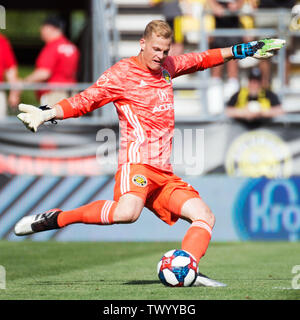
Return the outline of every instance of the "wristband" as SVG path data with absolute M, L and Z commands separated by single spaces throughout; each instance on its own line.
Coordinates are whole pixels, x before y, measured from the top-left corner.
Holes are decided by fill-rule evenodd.
M 51 121 L 52 124 L 57 124 L 57 121 L 55 120 L 54 119 L 56 115 L 56 111 L 55 109 L 50 107 L 48 105 L 44 105 L 39 107 L 39 109 L 43 111 L 43 117 L 45 122 L 50 121 Z

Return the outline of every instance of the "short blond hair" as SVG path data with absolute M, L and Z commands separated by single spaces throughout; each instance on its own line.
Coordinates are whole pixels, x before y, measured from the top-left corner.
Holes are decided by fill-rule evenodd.
M 168 39 L 173 37 L 173 32 L 171 28 L 167 22 L 162 20 L 153 20 L 149 23 L 148 23 L 145 29 L 143 34 L 143 38 L 148 38 L 152 36 L 152 34 L 156 34 L 155 35 L 163 38 Z

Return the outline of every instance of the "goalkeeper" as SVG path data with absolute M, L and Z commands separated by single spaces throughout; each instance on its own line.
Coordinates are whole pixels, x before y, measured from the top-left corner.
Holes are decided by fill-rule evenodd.
M 222 64 L 231 59 L 241 59 L 251 56 L 258 58 L 268 58 L 284 45 L 284 41 L 276 39 L 261 40 L 220 49 L 213 49 L 200 53 L 188 53 L 176 56 L 168 56 L 172 40 L 172 30 L 166 22 L 159 20 L 154 20 L 147 25 L 140 41 L 140 51 L 137 56 L 121 60 L 102 74 L 95 84 L 75 96 L 61 101 L 55 105 L 39 108 L 29 105 L 20 104 L 19 108 L 21 112 L 18 117 L 26 127 L 34 132 L 46 121 L 61 120 L 72 117 L 79 117 L 113 101 L 118 113 L 121 133 L 118 170 L 115 177 L 114 200 L 99 200 L 75 209 L 66 211 L 52 209 L 46 212 L 22 218 L 15 226 L 15 234 L 20 236 L 53 229 L 62 228 L 74 223 L 80 223 L 105 225 L 135 222 L 141 214 L 143 207 L 147 207 L 163 221 L 170 225 L 174 224 L 179 218 L 186 220 L 190 225 L 182 241 L 182 249 L 192 254 L 198 263 L 207 250 L 215 221 L 214 215 L 195 189 L 173 173 L 170 161 L 172 141 L 174 130 L 174 101 L 172 83 L 173 78 Z M 199 273 L 194 285 L 215 286 L 224 285 Z

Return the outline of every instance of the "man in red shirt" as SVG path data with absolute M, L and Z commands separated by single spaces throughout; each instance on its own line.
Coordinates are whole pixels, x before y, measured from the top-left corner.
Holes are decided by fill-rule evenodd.
M 173 173 L 170 161 L 174 126 L 174 101 L 172 79 L 178 76 L 222 64 L 230 59 L 256 55 L 271 55 L 269 50 L 279 49 L 283 44 L 271 45 L 275 40 L 269 40 L 270 44 L 267 50 L 263 50 L 267 40 L 258 41 L 246 44 L 241 44 L 228 48 L 208 50 L 201 53 L 189 53 L 172 57 L 168 55 L 172 41 L 172 31 L 166 21 L 154 20 L 148 24 L 140 41 L 141 50 L 138 56 L 121 60 L 102 74 L 95 84 L 75 96 L 61 101 L 52 107 L 40 109 L 33 106 L 21 104 L 19 108 L 22 113 L 17 116 L 30 130 L 36 132 L 39 125 L 51 119 L 63 119 L 81 116 L 112 101 L 117 109 L 120 122 L 121 137 L 118 170 L 115 176 L 114 200 L 99 200 L 69 211 L 54 209 L 41 214 L 24 217 L 15 225 L 15 235 L 24 235 L 57 228 L 61 228 L 74 223 L 83 223 L 104 225 L 118 223 L 133 223 L 138 219 L 144 206 L 148 208 L 167 224 L 172 225 L 180 218 L 191 223 L 182 241 L 182 249 L 193 255 L 198 262 L 207 250 L 215 220 L 214 215 L 195 189 Z M 194 285 L 221 286 L 224 285 L 199 274 Z
M 12 84 L 18 82 L 18 71 L 16 59 L 13 51 L 9 41 L 4 35 L 0 34 L 0 84 L 6 78 L 8 82 Z M 10 106 L 15 107 L 19 104 L 19 91 L 14 90 L 10 90 L 8 97 L 8 102 Z M 0 90 L 0 118 L 3 118 L 6 114 L 7 105 L 5 92 Z
M 34 71 L 23 80 L 27 83 L 41 82 L 56 83 L 76 83 L 76 75 L 78 67 L 79 53 L 77 47 L 66 38 L 63 33 L 64 27 L 63 21 L 56 17 L 50 17 L 45 20 L 40 29 L 41 38 L 46 44 L 40 53 L 36 61 L 36 67 Z M 61 90 L 45 91 L 38 91 L 38 96 L 42 105 L 53 105 L 57 102 L 69 96 L 66 90 Z

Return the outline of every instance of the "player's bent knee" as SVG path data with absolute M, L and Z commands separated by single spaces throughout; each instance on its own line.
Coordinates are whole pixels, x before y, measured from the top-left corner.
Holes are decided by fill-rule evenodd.
M 140 210 L 138 208 L 127 206 L 120 205 L 119 207 L 118 205 L 114 213 L 114 222 L 117 223 L 133 223 L 138 219 L 140 214 Z
M 206 220 L 211 227 L 213 227 L 215 224 L 216 220 L 215 216 L 210 209 L 207 215 L 207 220 Z
M 198 198 L 194 198 L 187 200 L 184 204 L 181 211 L 181 217 L 191 222 L 193 222 L 197 220 L 203 220 L 209 224 L 212 228 L 214 225 L 216 220 L 215 216 L 208 206 L 206 205 L 202 199 Z
M 138 220 L 139 214 L 140 213 L 133 211 L 132 211 L 128 209 L 129 210 L 119 211 L 118 213 L 118 217 L 116 223 L 133 223 Z
M 143 208 L 144 203 L 141 199 L 136 196 L 128 194 L 124 196 L 119 200 L 118 204 L 114 213 L 114 222 L 117 223 L 133 223 L 138 219 Z
M 214 225 L 216 220 L 215 216 L 209 208 L 208 207 L 191 215 L 191 221 L 193 222 L 197 220 L 203 220 L 209 224 L 212 228 Z

